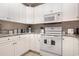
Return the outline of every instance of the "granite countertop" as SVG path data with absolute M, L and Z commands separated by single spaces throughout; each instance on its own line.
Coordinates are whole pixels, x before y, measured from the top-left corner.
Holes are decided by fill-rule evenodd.
M 62 36 L 72 37 L 79 38 L 79 35 L 70 34 L 66 34 Z
M 34 33 L 27 33 L 15 34 L 0 34 L 0 38 L 4 37 L 15 36 L 23 35 L 28 34 L 39 34 L 41 33 L 36 33 L 32 32 Z M 79 35 L 76 35 L 66 34 L 62 36 L 72 37 L 79 38 Z
M 13 36 L 24 35 L 26 33 L 22 34 L 0 34 L 0 38 L 5 37 Z
M 19 34 L 0 34 L 0 38 L 5 37 L 16 36 L 28 34 L 41 34 L 39 33 L 23 33 Z

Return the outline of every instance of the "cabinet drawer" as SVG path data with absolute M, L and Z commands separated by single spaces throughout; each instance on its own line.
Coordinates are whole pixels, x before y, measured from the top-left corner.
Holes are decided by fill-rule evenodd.
M 11 40 L 7 37 L 2 37 L 4 38 L 0 38 L 0 43 L 9 42 Z
M 27 35 L 20 35 L 20 38 L 27 37 Z
M 19 40 L 19 36 L 13 36 L 9 37 L 9 40 L 13 42 L 15 41 L 15 42 Z

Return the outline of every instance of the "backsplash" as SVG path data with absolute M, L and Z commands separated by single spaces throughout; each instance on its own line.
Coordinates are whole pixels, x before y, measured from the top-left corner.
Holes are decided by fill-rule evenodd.
M 26 29 L 27 27 L 27 25 L 18 23 L 5 21 L 0 21 L 0 34 L 9 34 L 9 31 L 12 31 L 13 34 L 15 29 L 17 34 L 17 29 L 20 30 L 18 29 L 22 30 L 20 29 Z
M 49 26 L 54 27 L 62 27 L 63 31 L 67 34 L 68 29 L 72 29 L 79 28 L 79 21 L 68 21 L 68 22 L 56 23 L 52 24 L 48 24 L 36 25 L 32 25 L 32 30 L 36 33 L 40 33 L 40 27 L 51 27 Z
M 40 33 L 41 29 L 39 28 L 44 27 L 62 27 L 64 32 L 67 33 L 68 29 L 72 29 L 79 28 L 79 21 L 72 21 L 68 22 L 64 22 L 60 23 L 46 24 L 41 24 L 31 25 L 32 28 L 32 32 L 36 33 Z M 5 21 L 0 21 L 0 30 L 6 30 L 19 29 L 27 29 L 28 25 L 26 24 L 17 23 Z
M 32 25 L 32 31 L 36 33 L 40 33 L 41 29 L 39 28 L 44 27 L 44 28 L 47 27 L 58 27 L 62 26 L 62 23 L 56 23 L 52 24 L 44 24 Z
M 67 35 L 67 30 L 70 29 L 72 29 L 79 28 L 79 21 L 72 21 L 68 22 L 63 22 L 62 24 L 63 30 L 63 32 L 64 30 Z
M 24 24 L 17 23 L 5 21 L 0 21 L 0 27 L 2 30 L 6 30 L 15 29 L 20 29 L 28 27 Z

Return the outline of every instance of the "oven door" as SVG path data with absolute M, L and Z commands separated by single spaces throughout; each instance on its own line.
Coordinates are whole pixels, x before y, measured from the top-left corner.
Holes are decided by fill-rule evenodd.
M 49 51 L 58 55 L 62 55 L 62 53 L 60 52 L 62 52 L 61 49 L 62 51 L 62 47 L 61 43 L 62 45 L 62 41 L 61 37 L 50 37 L 50 42 L 49 40 L 50 44 Z
M 49 51 L 48 50 L 50 46 L 50 42 L 49 44 L 50 40 L 49 42 L 49 37 L 44 36 L 46 37 L 42 36 L 40 42 L 40 49 L 45 51 Z
M 61 49 L 62 51 L 61 47 L 62 41 L 61 37 L 48 36 L 44 36 L 46 37 L 42 37 L 41 41 L 40 39 L 40 43 L 41 45 L 40 46 L 41 50 L 54 54 L 58 55 L 62 55 L 61 51 L 62 53 Z

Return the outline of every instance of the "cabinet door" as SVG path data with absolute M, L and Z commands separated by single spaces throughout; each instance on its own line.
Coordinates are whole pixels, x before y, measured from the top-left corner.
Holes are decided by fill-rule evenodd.
M 77 3 L 64 3 L 62 8 L 63 16 L 63 21 L 68 21 L 77 20 L 76 17 L 77 19 L 78 13 L 78 8 Z
M 29 37 L 30 39 L 29 34 L 26 34 L 28 35 L 24 35 L 26 36 L 25 41 L 26 51 L 30 50 L 30 41 Z
M 27 43 L 26 38 L 19 38 L 21 39 L 16 42 L 15 43 L 15 55 L 19 55 L 18 56 L 23 54 L 24 53 L 28 51 L 28 47 Z
M 28 24 L 32 24 L 34 22 L 33 19 L 34 17 L 33 12 L 33 8 L 31 7 L 26 7 L 26 14 L 27 12 L 26 16 L 27 22 Z
M 27 16 L 26 18 L 27 12 L 26 13 L 27 9 L 26 8 L 28 7 L 22 4 L 19 4 L 19 17 L 18 15 L 19 19 L 18 22 L 22 23 L 26 23 L 27 19 L 26 21 Z
M 12 3 L 8 4 L 9 6 L 9 17 L 8 15 L 9 21 L 18 22 L 19 20 L 20 11 L 20 7 L 19 3 Z
M 74 56 L 78 56 L 79 54 L 79 39 L 74 37 L 73 39 L 74 41 L 74 46 L 73 44 L 74 50 L 73 53 L 74 51 Z
M 24 4 L 16 3 L 7 4 L 9 5 L 9 16 L 8 17 L 9 21 L 17 22 L 22 23 L 26 23 L 26 6 L 22 5 Z
M 35 51 L 40 52 L 40 40 L 39 42 L 40 38 L 40 34 L 33 34 L 31 37 L 30 41 L 31 43 L 31 47 L 30 45 L 31 49 L 31 50 Z
M 74 55 L 73 52 L 74 51 L 73 48 L 73 38 L 71 37 L 62 37 L 64 38 L 63 43 L 63 55 L 66 56 L 73 56 Z
M 34 49 L 34 43 L 33 45 L 34 41 L 34 35 L 32 34 L 30 34 L 28 35 L 29 39 L 29 44 L 30 42 L 29 46 L 30 50 Z
M 40 52 L 40 34 L 35 34 L 34 36 L 34 40 L 33 45 L 34 43 L 34 49 L 32 50 L 39 52 Z
M 14 56 L 14 48 L 13 44 L 9 42 L 5 42 L 5 43 L 0 44 L 0 56 Z
M 8 3 L 0 3 L 0 19 L 4 20 L 7 19 L 8 15 Z
M 43 9 L 44 11 L 44 6 L 40 5 L 42 6 L 35 7 L 34 12 L 34 23 L 40 23 L 44 22 L 44 15 L 43 17 L 44 14 Z M 47 10 L 47 9 L 46 8 L 46 10 Z
M 24 46 L 25 49 L 25 53 L 26 52 L 29 50 L 29 46 L 30 42 L 29 44 L 29 38 L 28 34 L 26 35 L 22 35 L 20 36 L 20 40 L 23 40 L 25 48 Z

